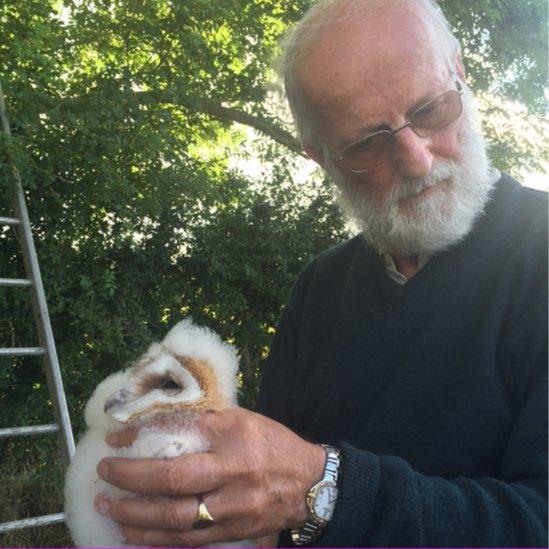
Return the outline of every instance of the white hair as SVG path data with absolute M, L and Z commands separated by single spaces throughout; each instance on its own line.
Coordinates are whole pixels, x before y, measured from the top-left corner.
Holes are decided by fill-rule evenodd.
M 307 55 L 311 46 L 317 42 L 328 24 L 335 21 L 350 18 L 354 20 L 367 17 L 369 8 L 394 4 L 412 2 L 420 6 L 431 23 L 450 62 L 461 50 L 459 43 L 453 34 L 449 23 L 435 0 L 319 0 L 309 9 L 297 25 L 289 31 L 281 42 L 282 52 L 277 62 L 277 70 L 283 79 L 287 98 L 294 118 L 300 139 L 302 144 L 319 147 L 320 143 L 297 82 L 297 71 Z

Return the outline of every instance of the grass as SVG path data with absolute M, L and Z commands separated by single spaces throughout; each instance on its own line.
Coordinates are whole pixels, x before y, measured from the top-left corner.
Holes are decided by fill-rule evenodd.
M 64 467 L 57 450 L 35 448 L 29 440 L 22 443 L 7 443 L 3 446 L 0 464 L 0 523 L 49 514 L 62 512 L 63 506 Z M 70 547 L 72 543 L 68 529 L 63 523 L 51 525 L 17 530 L 0 535 L 0 547 Z

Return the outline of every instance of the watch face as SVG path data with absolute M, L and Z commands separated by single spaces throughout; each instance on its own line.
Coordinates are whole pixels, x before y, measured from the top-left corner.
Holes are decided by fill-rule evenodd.
M 334 510 L 338 491 L 335 485 L 330 483 L 329 483 L 319 486 L 314 500 L 313 511 L 318 518 L 323 521 L 329 521 L 332 517 Z

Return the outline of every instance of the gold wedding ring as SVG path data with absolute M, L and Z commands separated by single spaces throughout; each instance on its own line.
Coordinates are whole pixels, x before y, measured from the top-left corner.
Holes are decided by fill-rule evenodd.
M 199 494 L 197 497 L 198 506 L 198 510 L 196 518 L 192 526 L 193 529 L 203 529 L 213 525 L 215 521 L 209 512 L 201 496 Z

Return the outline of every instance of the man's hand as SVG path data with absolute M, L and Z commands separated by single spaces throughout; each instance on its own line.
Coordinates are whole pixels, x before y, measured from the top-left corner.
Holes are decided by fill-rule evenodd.
M 113 485 L 141 494 L 137 497 L 113 500 L 101 497 L 96 500 L 96 506 L 120 524 L 126 542 L 135 545 L 172 545 L 192 547 L 218 542 L 256 538 L 288 528 L 301 527 L 307 519 L 305 497 L 308 489 L 322 478 L 325 462 L 325 450 L 320 446 L 307 442 L 282 425 L 256 413 L 239 408 L 217 413 L 207 413 L 198 422 L 198 428 L 211 445 L 211 452 L 192 454 L 173 459 L 140 459 L 106 458 L 98 464 L 98 475 Z M 216 522 L 206 529 L 193 529 L 192 525 L 196 518 L 198 507 L 197 494 L 201 494 L 204 502 Z M 112 446 L 130 445 L 135 438 L 136 432 L 123 431 L 109 436 L 108 441 Z

